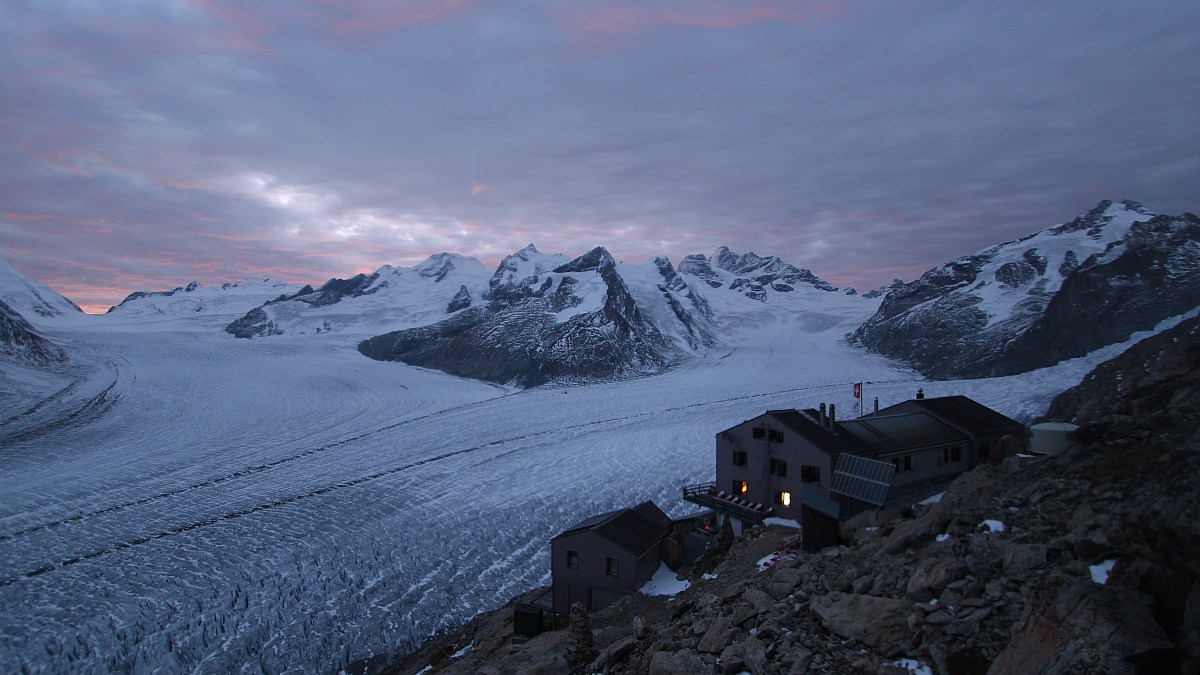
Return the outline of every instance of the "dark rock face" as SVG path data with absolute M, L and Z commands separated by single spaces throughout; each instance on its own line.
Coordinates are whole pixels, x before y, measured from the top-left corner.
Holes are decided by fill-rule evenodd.
M 642 313 L 607 251 L 599 247 L 546 273 L 521 276 L 524 265 L 539 255 L 532 245 L 503 260 L 489 283 L 487 305 L 468 308 L 451 318 L 429 326 L 392 332 L 363 341 L 359 346 L 360 353 L 378 360 L 398 360 L 412 365 L 433 368 L 464 377 L 528 387 L 554 380 L 587 380 L 623 377 L 662 371 L 679 357 L 675 346 Z M 605 292 L 602 305 L 596 310 L 580 312 L 560 322 L 556 314 L 580 306 L 585 300 L 575 291 L 580 281 L 574 276 L 595 275 L 604 283 Z
M 762 257 L 754 253 L 738 254 L 731 251 L 726 247 L 719 247 L 710 259 L 700 254 L 693 254 L 686 257 L 679 267 L 679 272 L 697 277 L 712 288 L 725 287 L 727 277 L 713 269 L 719 269 L 734 277 L 729 283 L 728 288 L 742 293 L 751 299 L 766 301 L 768 288 L 777 292 L 791 292 L 798 286 L 807 286 L 826 291 L 834 291 L 838 289 L 817 277 L 809 270 L 795 267 L 773 256 Z
M 885 295 L 893 290 L 903 288 L 906 284 L 900 279 L 895 279 L 892 283 L 880 288 L 869 291 L 863 295 L 864 298 L 871 299 Z
M 314 290 L 308 286 L 285 300 L 297 300 L 315 307 L 327 306 L 335 303 L 346 297 L 357 297 L 377 292 L 378 287 L 372 287 L 379 277 L 377 272 L 369 275 L 359 274 L 349 279 L 332 278 L 320 287 Z
M 1184 320 L 1173 328 L 1141 341 L 1117 357 L 1099 365 L 1078 384 L 1054 398 L 1043 420 L 1063 420 L 1083 424 L 1115 415 L 1125 417 L 1171 414 L 1169 411 L 1200 410 L 1200 317 Z M 1123 392 L 1127 395 L 1119 398 L 1113 392 Z
M 59 346 L 38 334 L 32 325 L 6 303 L 0 300 L 0 354 L 7 360 L 28 366 L 43 367 L 68 360 L 67 355 Z
M 451 300 L 447 307 L 447 313 L 450 314 L 460 310 L 471 306 L 472 300 L 469 291 L 465 285 L 460 285 L 460 289 Z
M 1166 216 L 1152 214 L 1134 202 L 1103 203 L 1066 224 L 947 263 L 888 293 L 877 313 L 852 334 L 851 340 L 877 353 L 899 358 L 932 378 L 975 378 L 1022 373 L 1089 353 L 1200 305 L 1200 221 L 1194 215 Z M 1041 253 L 1040 245 L 1052 244 L 1061 247 L 1078 242 L 1053 262 Z M 1080 263 L 1077 248 L 1087 246 L 1096 250 Z M 1121 236 L 1113 236 L 1123 221 L 1136 219 Z M 1004 298 L 1002 308 L 995 304 L 997 296 Z
M 282 331 L 278 329 L 263 309 L 259 307 L 251 310 L 244 316 L 227 325 L 224 331 L 239 338 L 249 338 L 282 334 Z
M 695 349 L 705 346 L 713 346 L 718 342 L 697 317 L 707 320 L 712 320 L 712 310 L 705 299 L 693 291 L 676 271 L 666 257 L 658 256 L 653 261 L 663 279 L 658 288 L 665 298 L 675 317 L 686 328 L 688 345 Z

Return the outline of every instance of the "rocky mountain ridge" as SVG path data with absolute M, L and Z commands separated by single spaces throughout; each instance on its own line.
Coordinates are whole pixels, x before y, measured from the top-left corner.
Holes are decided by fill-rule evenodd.
M 679 266 L 679 273 L 695 276 L 713 289 L 725 288 L 742 293 L 746 297 L 765 302 L 769 292 L 790 293 L 800 286 L 806 286 L 825 291 L 839 290 L 813 274 L 810 270 L 798 268 L 774 256 L 761 257 L 752 252 L 744 254 L 735 253 L 725 246 L 720 246 L 710 258 L 698 253 L 686 256 Z
M 708 327 L 710 311 L 664 258 L 653 262 L 658 297 L 636 297 L 610 254 L 600 246 L 568 262 L 560 256 L 544 256 L 532 244 L 501 261 L 482 297 L 486 304 L 465 308 L 450 318 L 431 325 L 396 331 L 365 340 L 359 346 L 360 353 L 378 360 L 395 360 L 467 377 L 531 387 L 552 380 L 586 380 L 619 378 L 658 372 L 677 362 L 685 349 L 700 349 L 716 343 Z M 647 312 L 651 303 L 670 307 L 652 320 Z M 664 322 L 670 323 L 680 341 L 673 340 L 664 330 Z
M 1155 214 L 1136 202 L 1102 202 L 1070 222 L 948 262 L 925 273 L 920 279 L 888 292 L 877 313 L 851 334 L 851 341 L 874 352 L 900 359 L 933 378 L 968 378 L 1010 375 L 1048 366 L 1128 338 L 1132 333 L 1153 328 L 1158 322 L 1200 306 L 1200 219 L 1189 213 L 1173 216 Z

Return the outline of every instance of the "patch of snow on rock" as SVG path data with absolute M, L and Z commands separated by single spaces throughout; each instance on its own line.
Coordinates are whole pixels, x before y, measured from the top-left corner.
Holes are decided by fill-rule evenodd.
M 678 580 L 675 573 L 668 568 L 665 563 L 660 563 L 660 567 L 653 577 L 643 585 L 640 591 L 643 595 L 666 596 L 674 596 L 686 589 L 690 584 L 685 580 Z
M 1110 573 L 1116 563 L 1116 559 L 1108 559 L 1089 567 L 1092 581 L 1105 586 Z

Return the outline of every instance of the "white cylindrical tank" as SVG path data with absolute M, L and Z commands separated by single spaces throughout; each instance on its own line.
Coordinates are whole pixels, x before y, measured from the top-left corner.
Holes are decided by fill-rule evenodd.
M 1078 425 L 1065 422 L 1045 422 L 1031 426 L 1031 451 L 1038 454 L 1047 455 L 1055 455 L 1065 451 L 1070 444 L 1068 435 L 1078 429 Z

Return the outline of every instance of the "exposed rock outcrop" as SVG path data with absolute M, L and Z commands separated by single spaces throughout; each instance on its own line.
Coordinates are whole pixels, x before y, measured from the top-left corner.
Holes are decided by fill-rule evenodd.
M 738 254 L 723 246 L 715 251 L 711 258 L 698 253 L 687 256 L 679 266 L 679 273 L 693 276 L 715 289 L 725 287 L 759 301 L 767 301 L 768 290 L 780 293 L 789 293 L 800 287 L 809 287 L 830 292 L 839 290 L 813 274 L 810 270 L 798 268 L 773 256 L 762 257 L 754 253 Z
M 0 300 L 0 354 L 4 359 L 26 366 L 44 367 L 67 360 L 67 356 L 61 347 L 39 334 L 35 328 L 21 315 L 2 300 Z

